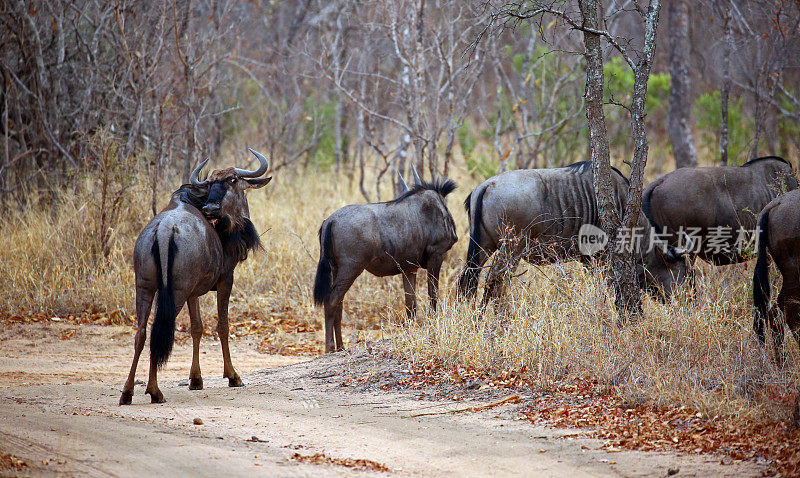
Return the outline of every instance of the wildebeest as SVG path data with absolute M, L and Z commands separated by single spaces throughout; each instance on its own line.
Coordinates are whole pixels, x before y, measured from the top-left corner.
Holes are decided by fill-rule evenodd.
M 446 253 L 457 240 L 455 225 L 444 199 L 457 187 L 452 180 L 434 180 L 430 183 L 420 180 L 415 170 L 416 185 L 393 200 L 386 202 L 344 206 L 324 220 L 319 230 L 320 256 L 314 284 L 313 296 L 315 304 L 324 306 L 326 353 L 344 349 L 341 334 L 342 306 L 344 296 L 357 277 L 365 270 L 379 277 L 402 274 L 406 310 L 409 318 L 414 317 L 416 306 L 415 288 L 417 269 L 427 269 L 429 297 L 432 311 L 436 309 L 440 269 Z
M 582 258 L 577 243 L 580 230 L 586 224 L 600 227 L 599 212 L 592 179 L 592 166 L 590 161 L 583 161 L 562 168 L 518 170 L 504 172 L 487 180 L 475 188 L 466 199 L 465 207 L 469 217 L 470 236 L 465 267 L 459 281 L 459 291 L 462 297 L 471 298 L 476 294 L 481 269 L 492 254 L 500 247 L 502 235 L 509 230 L 521 240 L 512 247 L 518 249 L 511 255 L 517 259 L 523 258 L 532 263 L 547 263 L 566 258 Z M 650 247 L 650 226 L 642 214 L 638 223 L 640 237 L 636 254 L 641 258 L 639 280 L 641 287 L 668 296 L 685 278 L 686 266 L 681 252 L 672 247 Z M 615 167 L 612 174 L 613 194 L 616 208 L 621 217 L 629 181 Z M 502 293 L 502 284 L 488 281 L 483 303 Z
M 150 394 L 152 403 L 163 403 L 164 397 L 157 384 L 157 371 L 167 360 L 173 347 L 175 319 L 185 302 L 189 310 L 193 351 L 189 389 L 203 389 L 198 356 L 203 329 L 199 306 L 199 297 L 214 289 L 217 294 L 218 323 L 217 330 L 222 348 L 224 364 L 223 377 L 228 378 L 230 387 L 242 386 L 242 381 L 232 365 L 228 343 L 228 305 L 236 265 L 247 258 L 248 252 L 261 247 L 260 239 L 250 219 L 245 189 L 264 187 L 272 179 L 260 177 L 269 169 L 267 158 L 251 149 L 261 165 L 254 171 L 232 168 L 214 171 L 203 181 L 198 180 L 198 174 L 208 160 L 201 162 L 191 174 L 191 184 L 185 184 L 172 194 L 169 205 L 145 227 L 135 243 L 134 262 L 136 297 L 137 329 L 133 362 L 119 404 L 131 404 L 137 364 L 146 339 L 146 327 L 153 299 L 157 296 L 156 307 L 151 336 L 149 378 L 145 393 Z
M 703 167 L 681 168 L 658 178 L 647 186 L 643 193 L 643 211 L 654 227 L 674 246 L 679 246 L 682 240 L 679 234 L 681 230 L 689 235 L 690 242 L 695 242 L 689 251 L 717 266 L 741 262 L 748 259 L 747 250 L 742 247 L 742 238 L 738 232 L 755 230 L 756 216 L 764 206 L 776 197 L 781 189 L 788 190 L 798 188 L 791 165 L 785 159 L 775 156 L 768 156 L 751 160 L 739 167 Z
M 765 206 L 758 218 L 758 254 L 753 277 L 753 298 L 755 310 L 754 329 L 759 341 L 763 346 L 765 339 L 765 321 L 771 328 L 776 357 L 779 361 L 783 355 L 781 347 L 784 335 L 783 324 L 779 316 L 779 310 L 783 315 L 786 323 L 796 339 L 800 344 L 800 190 L 794 190 L 775 199 Z M 769 309 L 770 293 L 770 284 L 768 278 L 768 251 L 783 279 L 782 287 L 777 299 L 777 309 Z

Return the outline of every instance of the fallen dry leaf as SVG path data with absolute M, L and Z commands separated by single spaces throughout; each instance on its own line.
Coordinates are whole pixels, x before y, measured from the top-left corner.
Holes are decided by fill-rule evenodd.
M 363 459 L 341 458 L 330 457 L 323 453 L 316 453 L 312 455 L 303 455 L 299 453 L 294 453 L 290 459 L 298 462 L 319 465 L 336 465 L 350 468 L 362 471 L 373 471 L 388 472 L 391 470 L 385 465 L 371 460 Z

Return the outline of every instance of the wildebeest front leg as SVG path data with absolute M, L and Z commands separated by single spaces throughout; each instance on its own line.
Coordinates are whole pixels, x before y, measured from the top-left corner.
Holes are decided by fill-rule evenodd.
M 192 297 L 187 300 L 187 304 L 189 312 L 190 318 L 191 334 L 193 342 L 193 351 L 192 362 L 189 377 L 190 379 L 189 390 L 203 390 L 203 383 L 199 361 L 199 347 L 203 331 L 203 325 L 200 313 L 199 302 L 199 297 Z
M 137 331 L 135 336 L 134 349 L 134 355 L 131 368 L 123 389 L 119 402 L 120 405 L 124 405 L 131 404 L 132 400 L 135 380 L 135 374 L 139 359 L 146 340 L 146 331 L 147 323 L 151 308 L 153 297 L 153 293 L 146 290 L 137 288 L 136 300 L 137 308 Z
M 417 269 L 401 272 L 404 294 L 405 310 L 406 312 L 407 320 L 410 321 L 415 317 L 416 311 L 416 283 Z
M 243 386 L 243 382 L 233 367 L 231 359 L 228 340 L 229 332 L 228 309 L 229 300 L 232 289 L 233 279 L 232 275 L 219 281 L 217 285 L 217 297 L 218 319 L 217 330 L 222 350 L 223 358 L 223 377 L 229 379 L 229 387 L 238 387 Z
M 435 313 L 437 308 L 438 296 L 439 279 L 441 266 L 443 261 L 443 257 L 429 258 L 427 271 L 428 281 L 428 294 L 430 303 L 431 313 Z

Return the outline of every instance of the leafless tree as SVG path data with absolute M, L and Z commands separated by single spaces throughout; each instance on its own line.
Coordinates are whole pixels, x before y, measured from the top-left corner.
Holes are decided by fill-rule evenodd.
M 616 62 L 599 98 L 609 118 L 606 126 L 609 155 L 631 158 L 637 148 L 626 119 L 633 104 L 633 73 L 644 49 L 646 1 L 612 0 L 598 4 L 597 32 L 585 30 L 579 1 L 535 1 L 502 6 L 480 0 L 288 0 L 284 2 L 81 0 L 10 0 L 2 4 L 0 48 L 0 205 L 24 207 L 30 189 L 57 190 L 87 168 L 100 167 L 88 144 L 102 130 L 120 144 L 119 154 L 131 160 L 138 175 L 148 174 L 153 211 L 162 189 L 175 182 L 195 160 L 240 147 L 243 140 L 269 153 L 275 167 L 331 167 L 345 173 L 369 200 L 412 163 L 428 174 L 449 174 L 464 152 L 466 166 L 478 176 L 504 169 L 559 166 L 602 150 L 582 148 L 590 130 L 582 118 L 590 107 L 582 90 L 587 57 L 582 33 L 598 33 L 601 58 Z M 785 153 L 800 148 L 797 59 L 800 11 L 796 2 L 707 0 L 692 4 L 692 13 L 661 37 L 656 65 L 668 66 L 668 40 L 674 40 L 673 106 L 680 104 L 682 132 L 670 138 L 718 138 L 721 158 L 740 154 L 743 134 L 755 136 L 750 147 Z M 737 127 L 726 132 L 727 120 L 697 132 L 696 99 L 722 89 L 720 112 L 724 117 L 730 99 L 730 118 L 738 117 Z M 661 157 L 667 147 L 665 103 L 649 113 L 647 125 Z M 510 30 L 491 11 L 512 9 L 538 19 L 528 29 Z M 678 49 L 685 27 L 692 31 L 691 41 L 707 42 L 712 48 Z M 681 71 L 692 71 L 692 88 L 681 82 Z M 619 65 L 629 65 L 623 82 L 618 81 Z M 755 124 L 742 134 L 741 123 Z M 670 5 L 681 14 L 683 2 Z
M 671 81 L 669 101 L 668 128 L 676 168 L 697 166 L 697 156 L 689 123 L 691 93 L 690 68 L 689 15 L 689 6 L 687 0 L 673 0 L 668 3 L 668 20 L 669 52 Z
M 388 127 L 396 131 L 396 145 L 393 149 L 371 142 L 371 148 L 390 161 L 393 172 L 404 173 L 407 159 L 411 159 L 420 169 L 425 168 L 432 174 L 447 174 L 453 154 L 456 132 L 468 110 L 470 96 L 482 71 L 484 60 L 483 49 L 467 49 L 481 25 L 482 12 L 478 6 L 451 0 L 426 1 L 422 0 L 370 3 L 369 26 L 361 35 L 362 47 L 353 46 L 350 52 L 380 52 L 384 63 L 378 67 L 354 60 L 352 54 L 345 55 L 342 61 L 330 61 L 340 49 L 335 41 L 330 43 L 318 64 L 320 70 L 345 97 L 366 115 L 366 124 L 383 123 L 381 129 Z M 363 80 L 382 85 L 390 93 L 376 96 L 363 86 Z M 368 8 L 362 5 L 356 9 L 362 12 Z M 339 11 L 347 7 L 340 5 Z
M 511 4 L 500 11 L 496 16 L 526 20 L 552 14 L 566 23 L 568 27 L 583 33 L 586 68 L 586 114 L 589 131 L 589 148 L 594 170 L 594 186 L 596 191 L 601 224 L 610 238 L 610 261 L 616 306 L 623 319 L 642 315 L 642 295 L 637 283 L 635 258 L 631 247 L 619 247 L 620 230 L 634 231 L 640 215 L 644 173 L 648 152 L 648 142 L 645 125 L 645 102 L 647 95 L 647 85 L 656 49 L 656 34 L 661 4 L 659 0 L 651 0 L 646 10 L 637 7 L 636 11 L 644 23 L 644 31 L 641 40 L 641 49 L 636 59 L 632 54 L 633 47 L 629 39 L 617 37 L 603 27 L 608 24 L 597 0 L 578 0 L 578 12 L 567 10 L 569 4 L 535 2 L 531 5 Z M 635 147 L 633 157 L 628 163 L 631 167 L 631 177 L 623 217 L 619 218 L 612 198 L 610 153 L 605 115 L 603 111 L 604 99 L 604 61 L 602 41 L 608 42 L 632 69 L 634 74 L 634 82 L 630 105 L 618 104 L 629 112 L 631 119 L 631 131 Z
M 720 162 L 724 167 L 728 162 L 728 126 L 729 118 L 728 111 L 731 86 L 731 70 L 730 59 L 733 48 L 733 43 L 730 0 L 717 0 L 714 5 L 720 13 L 723 19 L 723 28 L 724 32 L 723 43 L 722 68 L 722 80 L 720 108 L 721 119 L 720 123 L 719 144 Z

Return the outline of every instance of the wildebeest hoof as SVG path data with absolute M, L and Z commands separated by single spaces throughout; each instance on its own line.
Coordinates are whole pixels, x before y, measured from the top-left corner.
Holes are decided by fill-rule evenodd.
M 145 392 L 151 396 L 151 403 L 164 403 L 165 401 L 164 397 L 161 391 L 160 390 L 153 391 L 151 391 Z
M 119 401 L 119 405 L 129 405 L 132 403 L 133 393 L 132 391 L 123 391 L 122 393 Z
M 240 387 L 244 386 L 244 384 L 241 379 L 238 375 L 234 375 L 233 377 L 228 377 L 229 383 L 229 387 Z
M 202 390 L 203 388 L 203 382 L 202 377 L 193 377 L 191 378 L 190 379 L 189 390 Z

